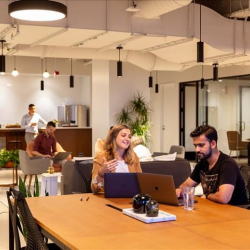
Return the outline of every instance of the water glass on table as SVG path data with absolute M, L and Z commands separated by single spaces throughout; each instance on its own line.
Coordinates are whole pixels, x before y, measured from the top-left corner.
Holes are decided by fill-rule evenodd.
M 183 196 L 184 208 L 185 210 L 189 210 L 189 211 L 194 209 L 194 198 L 195 188 L 193 187 L 183 187 L 182 192 Z

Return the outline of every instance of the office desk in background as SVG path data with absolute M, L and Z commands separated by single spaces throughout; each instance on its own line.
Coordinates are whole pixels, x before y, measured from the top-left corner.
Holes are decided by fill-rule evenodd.
M 105 204 L 111 204 L 120 208 L 129 208 L 131 199 L 105 199 L 102 195 L 84 194 L 75 194 L 73 195 L 68 195 L 49 197 L 28 198 L 27 201 L 32 213 L 41 229 L 42 233 L 52 239 L 64 249 L 174 249 L 248 249 L 250 245 L 250 211 L 240 208 L 228 205 L 220 205 L 199 197 L 194 211 L 186 211 L 181 207 L 168 206 L 160 204 L 160 209 L 176 215 L 177 221 L 146 224 L 122 214 L 121 212 L 106 206 Z

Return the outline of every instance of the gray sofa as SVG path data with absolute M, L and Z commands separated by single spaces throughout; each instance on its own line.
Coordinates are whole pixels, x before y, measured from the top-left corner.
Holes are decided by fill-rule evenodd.
M 78 161 L 74 162 L 67 162 L 63 165 L 62 169 L 61 190 L 61 194 L 84 193 L 90 193 L 92 192 L 90 187 L 91 185 L 92 171 L 93 163 L 90 161 L 85 162 L 83 161 Z M 159 174 L 172 175 L 174 179 L 176 188 L 190 175 L 191 171 L 189 162 L 187 160 L 178 158 L 174 161 L 159 161 L 145 162 L 141 162 L 141 168 L 144 173 L 152 173 Z

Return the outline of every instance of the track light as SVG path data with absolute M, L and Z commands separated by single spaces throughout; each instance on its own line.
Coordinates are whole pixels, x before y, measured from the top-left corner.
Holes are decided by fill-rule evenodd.
M 47 0 L 18 0 L 20 1 L 15 1 L 9 4 L 8 8 L 8 12 L 10 16 L 16 19 L 24 20 L 29 21 L 52 21 L 59 20 L 67 17 L 67 7 L 63 4 L 58 2 Z
M 2 55 L 0 55 L 0 73 L 1 75 L 5 75 L 5 56 L 3 54 L 3 43 L 7 41 L 4 40 L 0 40 L 0 41 L 2 44 Z
M 201 5 L 200 6 L 200 41 L 198 42 L 197 43 L 197 63 L 203 63 L 204 61 L 204 44 L 205 43 L 201 42 Z
M 118 46 L 115 48 L 119 50 L 119 61 L 117 61 L 117 77 L 122 77 L 122 61 L 120 61 L 120 50 L 124 48 L 123 47 L 119 45 L 120 46 Z
M 150 71 L 149 82 L 149 88 L 153 88 L 153 76 L 152 78 L 151 73 Z
M 44 82 L 45 81 L 41 80 L 41 91 L 44 91 Z
M 18 77 L 19 73 L 16 69 L 16 56 L 14 56 L 14 69 L 11 74 L 12 74 L 12 76 L 16 77 L 17 75 Z
M 218 63 L 214 63 L 213 66 L 213 81 L 218 81 Z
M 71 59 L 71 69 L 70 82 L 70 88 L 74 88 L 74 76 L 72 74 L 72 57 Z

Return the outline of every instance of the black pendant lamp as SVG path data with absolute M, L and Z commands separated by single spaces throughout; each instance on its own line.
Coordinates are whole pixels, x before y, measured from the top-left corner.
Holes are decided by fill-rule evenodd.
M 150 72 L 149 81 L 149 88 L 153 88 L 153 78 L 151 74 L 151 70 Z
M 43 59 L 41 59 L 41 69 L 42 79 L 40 83 L 40 87 L 41 91 L 44 91 L 44 86 L 43 73 Z
M 156 80 L 155 89 L 155 93 L 159 93 L 159 89 L 158 80 L 158 74 L 156 70 Z
M 72 74 L 72 57 L 71 59 L 71 69 L 70 82 L 70 88 L 74 88 L 74 76 Z
M 197 43 L 197 63 L 203 63 L 204 61 L 204 44 L 205 43 L 201 42 L 201 5 L 200 6 L 200 41 L 198 42 Z
M 218 81 L 218 63 L 214 63 L 213 66 L 213 81 Z
M 8 8 L 8 12 L 10 16 L 16 19 L 24 20 L 29 21 L 54 21 L 63 19 L 67 17 L 67 6 L 59 2 L 47 0 L 19 0 L 13 2 L 9 4 Z
M 0 73 L 1 75 L 5 75 L 5 56 L 3 54 L 3 43 L 7 41 L 4 40 L 0 40 L 0 41 L 2 45 L 2 55 L 0 55 Z
M 202 67 L 202 72 L 201 85 L 201 89 L 204 89 L 205 83 L 205 81 L 203 77 L 203 64 Z
M 123 47 L 119 45 L 120 46 L 118 46 L 115 48 L 119 50 L 119 61 L 117 61 L 117 77 L 122 77 L 122 61 L 120 61 L 120 50 L 124 48 Z

